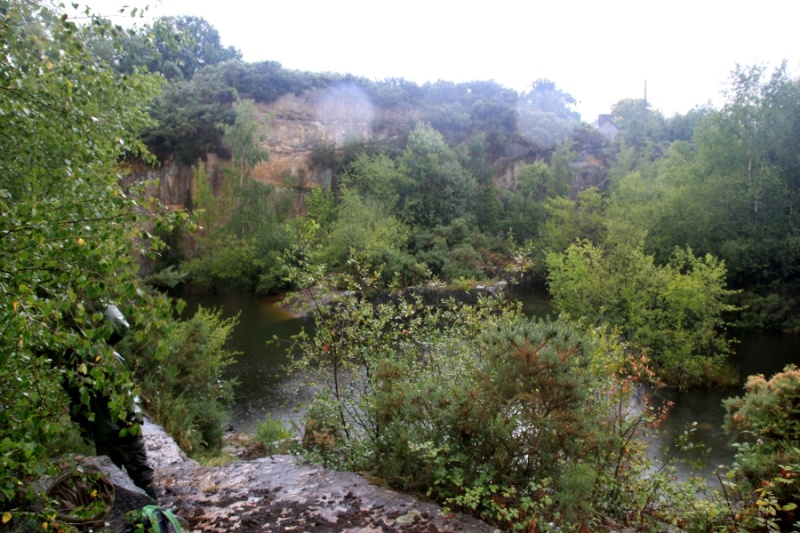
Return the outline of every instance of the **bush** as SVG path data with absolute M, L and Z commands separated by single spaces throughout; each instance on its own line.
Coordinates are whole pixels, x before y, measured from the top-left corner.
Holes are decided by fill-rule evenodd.
M 408 363 L 388 359 L 377 367 L 372 383 L 376 392 L 367 406 L 382 430 L 368 464 L 372 472 L 402 490 L 427 494 L 438 501 L 472 511 L 504 527 L 536 520 L 534 513 L 523 512 L 523 502 L 549 495 L 554 499 L 542 515 L 553 519 L 555 509 L 574 522 L 585 521 L 591 514 L 598 465 L 583 462 L 592 458 L 599 437 L 594 436 L 596 417 L 590 397 L 594 389 L 589 368 L 592 342 L 566 322 L 532 322 L 509 315 L 473 338 L 457 337 L 462 354 L 435 343 L 423 361 Z
M 462 277 L 466 278 L 477 279 L 483 278 L 484 274 L 481 255 L 468 243 L 465 243 L 457 245 L 450 250 L 448 260 L 442 270 L 442 274 L 446 280 L 455 280 Z
M 460 278 L 483 279 L 495 277 L 511 259 L 511 252 L 508 241 L 501 237 L 489 239 L 477 230 L 468 226 L 464 219 L 457 219 L 447 226 L 438 226 L 432 230 L 418 229 L 413 236 L 412 243 L 416 260 L 427 265 L 433 274 L 451 282 Z
M 145 409 L 174 438 L 181 448 L 191 455 L 205 451 L 215 451 L 221 448 L 225 424 L 229 417 L 226 407 L 233 397 L 234 381 L 221 379 L 223 370 L 232 362 L 237 353 L 226 349 L 226 342 L 237 322 L 237 318 L 222 319 L 220 310 L 209 310 L 201 307 L 191 319 L 178 322 L 165 339 L 166 353 L 161 359 L 152 356 L 151 340 L 140 335 L 133 339 L 124 339 L 122 349 L 130 361 L 135 374 L 142 384 L 142 394 Z
M 762 374 L 748 377 L 743 396 L 728 399 L 724 401 L 727 412 L 724 424 L 726 430 L 736 436 L 740 441 L 736 458 L 736 468 L 748 481 L 752 491 L 762 491 L 760 501 L 769 502 L 765 495 L 765 490 L 775 499 L 774 506 L 786 523 L 796 520 L 794 509 L 800 501 L 800 485 L 796 482 L 800 472 L 800 393 L 800 368 L 789 364 L 785 369 L 768 380 Z
M 259 423 L 256 430 L 255 439 L 258 442 L 266 446 L 278 441 L 291 438 L 293 435 L 292 431 L 286 428 L 282 421 L 268 417 L 263 422 Z
M 642 525 L 653 516 L 668 521 L 676 520 L 694 498 L 694 489 L 685 489 L 666 473 L 655 473 L 637 433 L 658 417 L 646 403 L 632 403 L 633 383 L 646 373 L 646 362 L 627 355 L 613 335 L 601 331 L 583 332 L 567 320 L 529 322 L 516 308 L 496 299 L 482 299 L 476 306 L 446 300 L 437 306 L 423 306 L 420 300 L 378 305 L 351 293 L 338 299 L 335 308 L 317 308 L 314 334 L 303 333 L 296 339 L 303 355 L 294 364 L 312 379 L 317 392 L 308 411 L 303 444 L 309 457 L 336 468 L 370 472 L 398 490 L 426 495 L 448 506 L 468 511 L 507 530 L 541 529 L 548 521 L 562 528 L 598 527 L 605 516 Z
M 258 285 L 259 275 L 259 265 L 255 255 L 254 246 L 248 241 L 229 236 L 219 237 L 213 242 L 204 242 L 204 247 L 200 249 L 198 254 L 182 265 L 191 280 L 192 284 L 210 292 L 222 287 L 233 287 L 251 289 Z
M 737 309 L 728 302 L 735 292 L 725 288 L 726 271 L 724 263 L 710 255 L 696 258 L 690 250 L 676 249 L 669 264 L 660 266 L 638 246 L 633 247 L 625 245 L 598 247 L 584 241 L 572 245 L 562 254 L 548 254 L 548 281 L 554 307 L 560 312 L 585 319 L 589 323 L 599 326 L 605 324 L 619 328 L 625 342 L 641 352 L 650 354 L 660 378 L 670 385 L 683 388 L 699 384 L 722 369 L 732 341 L 724 335 L 726 325 L 725 316 Z

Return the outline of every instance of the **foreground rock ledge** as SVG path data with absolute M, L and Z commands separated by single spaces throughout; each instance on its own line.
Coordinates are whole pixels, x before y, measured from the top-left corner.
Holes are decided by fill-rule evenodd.
M 183 454 L 171 438 L 158 426 L 148 422 L 143 427 L 149 460 L 155 471 L 160 504 L 165 507 L 173 507 L 191 532 L 263 532 L 284 531 L 307 532 L 390 532 L 399 531 L 422 532 L 494 532 L 493 528 L 471 517 L 463 515 L 444 516 L 438 506 L 374 485 L 356 474 L 332 471 L 320 467 L 304 464 L 295 456 L 279 455 L 247 461 L 236 461 L 214 467 L 203 467 Z

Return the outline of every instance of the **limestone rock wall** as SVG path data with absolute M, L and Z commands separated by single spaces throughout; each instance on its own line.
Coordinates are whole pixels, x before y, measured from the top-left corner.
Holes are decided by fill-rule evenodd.
M 129 172 L 123 179 L 123 186 L 144 182 L 148 184 L 147 193 L 156 197 L 164 204 L 171 208 L 192 208 L 195 196 L 194 183 L 195 168 L 173 158 L 163 162 L 157 168 L 150 168 L 141 163 L 132 164 L 129 168 Z M 199 161 L 204 167 L 209 179 L 214 187 L 217 188 L 222 178 L 221 168 L 223 161 L 214 153 L 206 155 L 206 161 Z
M 303 188 L 313 185 L 328 187 L 332 178 L 331 168 L 324 161 L 324 154 L 344 150 L 349 147 L 395 142 L 415 119 L 416 111 L 410 108 L 403 110 L 388 110 L 375 106 L 364 92 L 355 86 L 341 85 L 322 90 L 308 91 L 300 95 L 286 94 L 267 106 L 259 103 L 258 107 L 269 119 L 269 132 L 265 144 L 270 159 L 256 168 L 254 174 L 256 179 L 279 186 L 288 185 Z
M 347 151 L 374 144 L 385 145 L 402 143 L 406 134 L 420 118 L 420 111 L 412 106 L 385 108 L 375 105 L 361 89 L 352 85 L 342 84 L 323 89 L 317 89 L 298 94 L 288 93 L 269 104 L 257 104 L 257 109 L 266 117 L 268 132 L 264 144 L 270 159 L 258 165 L 253 174 L 256 180 L 279 187 L 288 187 L 302 192 L 314 186 L 327 188 L 333 185 L 337 159 Z M 192 208 L 194 197 L 193 168 L 178 161 L 168 160 L 155 170 L 136 166 L 127 181 L 147 180 L 151 184 L 151 191 L 167 206 Z M 505 146 L 494 164 L 495 172 L 494 181 L 499 190 L 517 187 L 516 177 L 521 166 L 546 156 L 531 144 L 518 140 Z M 605 167 L 586 160 L 577 166 L 578 177 L 574 186 L 576 190 L 603 184 L 607 173 Z M 212 186 L 216 191 L 223 178 L 220 158 L 214 154 L 208 154 L 203 164 Z M 299 212 L 303 209 L 302 195 L 298 195 L 295 211 Z

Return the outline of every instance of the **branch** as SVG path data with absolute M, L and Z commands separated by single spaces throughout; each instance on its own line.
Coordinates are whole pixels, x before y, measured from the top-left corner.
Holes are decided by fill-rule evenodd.
M 70 113 L 66 110 L 57 107 L 47 103 L 37 98 L 27 91 L 20 91 L 12 88 L 0 86 L 0 89 L 16 95 L 29 102 L 38 105 L 38 106 L 49 110 L 53 112 L 69 118 Z

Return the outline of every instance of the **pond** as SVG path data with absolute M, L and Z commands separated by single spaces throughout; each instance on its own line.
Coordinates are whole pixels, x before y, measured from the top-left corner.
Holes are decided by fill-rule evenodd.
M 188 287 L 171 293 L 187 302 L 183 317 L 191 317 L 198 307 L 221 309 L 223 317 L 228 318 L 238 314 L 238 324 L 231 337 L 229 348 L 241 352 L 235 363 L 228 367 L 224 375 L 225 379 L 235 378 L 238 382 L 235 389 L 236 403 L 232 406 L 231 423 L 237 430 L 246 432 L 253 431 L 267 416 L 288 421 L 297 419 L 295 408 L 305 396 L 298 392 L 299 380 L 288 378 L 282 368 L 289 360 L 290 338 L 305 328 L 314 327 L 310 319 L 298 319 L 275 304 L 279 301 L 274 297 L 261 297 L 243 291 L 221 291 L 213 294 L 205 293 Z M 279 340 L 268 344 L 274 337 Z
M 673 401 L 669 416 L 661 427 L 662 433 L 651 448 L 653 454 L 661 457 L 673 453 L 688 462 L 701 458 L 698 451 L 683 453 L 676 452 L 673 446 L 677 439 L 693 422 L 697 423 L 693 441 L 703 444 L 707 452 L 706 466 L 697 473 L 708 476 L 718 465 L 731 465 L 735 450 L 729 444 L 729 437 L 721 430 L 725 412 L 722 402 L 725 398 L 742 395 L 744 381 L 748 375 L 763 374 L 768 377 L 782 370 L 788 364 L 800 364 L 800 335 L 775 331 L 751 330 L 739 330 L 731 333 L 738 341 L 729 360 L 739 372 L 741 384 L 735 387 L 719 389 L 699 389 L 688 391 L 662 390 L 657 393 L 664 401 Z M 679 467 L 679 472 L 686 476 L 690 471 L 689 465 L 685 463 Z
M 235 377 L 239 382 L 236 391 L 237 402 L 232 409 L 232 423 L 239 431 L 251 431 L 268 416 L 290 422 L 299 418 L 296 408 L 304 398 L 297 378 L 289 378 L 280 370 L 288 360 L 287 348 L 291 336 L 313 326 L 311 319 L 297 319 L 276 305 L 277 300 L 242 292 L 223 292 L 207 294 L 186 289 L 173 295 L 186 299 L 187 306 L 183 316 L 191 316 L 198 306 L 221 308 L 225 318 L 239 313 L 239 323 L 231 340 L 231 348 L 242 352 L 235 363 L 227 369 L 226 378 Z M 675 454 L 683 460 L 678 471 L 684 477 L 693 472 L 687 462 L 698 458 L 698 452 L 680 453 L 674 449 L 674 442 L 692 423 L 696 422 L 693 440 L 703 444 L 708 453 L 706 466 L 699 473 L 708 476 L 717 465 L 730 465 L 734 452 L 721 428 L 724 415 L 722 399 L 741 394 L 742 386 L 729 389 L 700 389 L 684 392 L 660 390 L 656 395 L 675 404 L 650 445 L 651 455 L 661 458 Z M 800 335 L 770 331 L 740 331 L 735 334 L 739 339 L 731 360 L 743 377 L 760 372 L 768 376 L 783 369 L 789 363 L 800 364 Z M 511 297 L 521 301 L 526 315 L 544 317 L 551 313 L 550 299 L 543 285 L 529 284 L 512 286 Z M 274 337 L 280 339 L 277 344 L 266 344 Z

